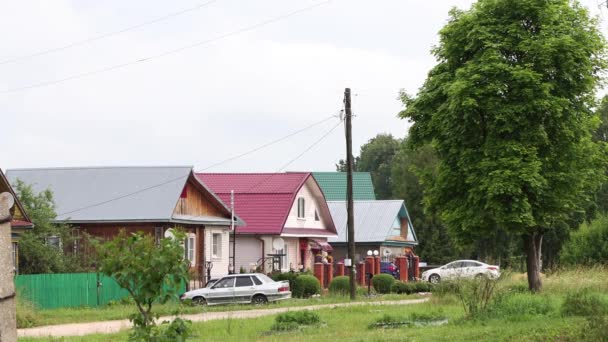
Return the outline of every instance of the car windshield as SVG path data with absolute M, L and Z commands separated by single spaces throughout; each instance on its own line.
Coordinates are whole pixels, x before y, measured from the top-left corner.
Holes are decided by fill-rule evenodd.
M 266 283 L 270 283 L 275 281 L 271 279 L 271 278 L 263 274 L 256 274 L 258 275 L 254 275 L 263 282 Z

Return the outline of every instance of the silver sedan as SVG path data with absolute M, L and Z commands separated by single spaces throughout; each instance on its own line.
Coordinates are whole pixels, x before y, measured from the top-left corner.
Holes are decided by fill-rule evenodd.
M 270 301 L 276 301 L 291 298 L 291 293 L 288 281 L 284 281 L 276 282 L 264 274 L 253 273 L 251 274 L 235 274 L 226 276 L 218 280 L 211 286 L 186 292 L 180 298 L 181 300 L 190 299 L 195 303 L 203 305 L 207 304 L 210 305 L 240 303 L 252 303 L 257 305 L 264 304 Z

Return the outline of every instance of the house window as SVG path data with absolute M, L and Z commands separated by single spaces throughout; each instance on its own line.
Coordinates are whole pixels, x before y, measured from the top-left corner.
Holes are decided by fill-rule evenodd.
M 190 261 L 191 265 L 195 263 L 195 237 L 193 236 L 187 236 L 184 242 L 184 258 Z
M 12 258 L 14 270 L 15 274 L 18 274 L 18 243 L 16 242 L 12 242 Z
M 298 198 L 298 214 L 297 212 L 298 218 L 305 218 L 305 200 L 303 197 L 299 197 L 301 198 Z
M 320 221 L 318 213 L 316 209 L 315 208 L 314 215 L 315 221 Z
M 58 236 L 53 236 L 55 235 L 46 237 L 46 245 L 48 245 L 58 249 L 61 249 L 61 238 Z
M 218 233 L 213 233 L 212 238 L 212 257 L 216 258 L 220 258 L 221 256 L 221 242 L 222 234 Z
M 282 255 L 280 258 L 281 262 L 281 271 L 285 270 L 289 268 L 288 259 L 287 249 L 286 247 L 282 249 L 275 249 L 275 254 Z
M 160 240 L 162 239 L 163 235 L 163 228 L 161 227 L 156 227 L 154 228 L 155 238 L 155 242 L 157 246 L 160 244 Z

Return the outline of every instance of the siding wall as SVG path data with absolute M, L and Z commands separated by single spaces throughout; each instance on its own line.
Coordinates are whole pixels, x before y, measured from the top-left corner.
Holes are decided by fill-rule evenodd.
M 201 216 L 208 216 L 227 217 L 227 215 L 221 213 L 217 207 L 209 201 L 199 189 L 189 181 L 186 186 L 186 198 L 179 198 L 173 214 L 177 214 Z
M 236 272 L 239 272 L 241 267 L 244 267 L 247 272 L 251 271 L 252 264 L 256 264 L 259 259 L 263 256 L 262 246 L 262 242 L 258 238 L 252 237 L 239 237 L 237 234 L 236 245 Z M 230 254 L 232 254 L 232 248 L 230 245 Z
M 223 227 L 206 226 L 205 231 L 205 236 L 204 240 L 205 250 L 205 260 L 213 262 L 213 267 L 211 270 L 211 277 L 219 277 L 228 274 L 229 258 L 229 230 Z M 213 257 L 212 255 L 213 233 L 221 233 L 221 248 L 219 257 Z
M 293 228 L 312 228 L 325 229 L 326 226 L 322 219 L 323 212 L 319 208 L 319 204 L 313 193 L 311 181 L 315 182 L 310 178 L 299 191 L 293 204 L 284 227 Z M 298 198 L 302 198 L 301 197 L 305 199 L 305 218 L 298 218 Z M 320 220 L 315 222 L 314 216 L 315 210 L 317 210 Z

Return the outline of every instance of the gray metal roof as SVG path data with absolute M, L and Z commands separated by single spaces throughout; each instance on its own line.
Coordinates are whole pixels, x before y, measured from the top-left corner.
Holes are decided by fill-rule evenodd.
M 414 241 L 407 241 L 416 244 L 417 240 L 403 200 L 356 200 L 354 203 L 354 216 L 355 238 L 356 242 L 384 242 L 388 237 L 392 236 L 393 224 L 397 217 L 408 217 L 410 231 L 407 236 L 414 236 Z M 346 201 L 329 201 L 328 205 L 338 233 L 338 238 L 328 238 L 329 243 L 335 242 L 344 243 L 347 241 L 347 218 Z
M 58 216 L 57 221 L 85 222 L 92 221 L 170 221 L 175 207 L 186 182 L 192 171 L 192 166 L 177 166 L 175 167 L 108 167 L 19 169 L 7 170 L 7 177 L 13 186 L 18 178 L 32 186 L 35 192 L 39 192 L 49 188 L 53 193 Z

